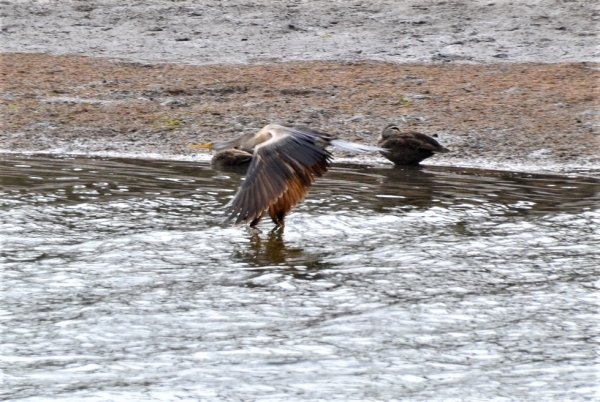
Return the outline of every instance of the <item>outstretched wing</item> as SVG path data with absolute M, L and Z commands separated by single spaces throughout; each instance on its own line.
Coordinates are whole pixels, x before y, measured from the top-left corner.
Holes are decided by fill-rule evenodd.
M 330 164 L 332 156 L 324 147 L 323 138 L 304 128 L 291 128 L 275 125 L 269 125 L 269 131 L 272 136 L 268 141 L 256 146 L 253 158 L 244 181 L 236 195 L 226 207 L 227 221 L 235 220 L 235 224 L 251 222 L 262 215 L 266 209 L 271 209 L 271 215 L 285 214 L 305 197 L 309 187 L 314 181 L 314 176 L 320 176 L 326 172 Z

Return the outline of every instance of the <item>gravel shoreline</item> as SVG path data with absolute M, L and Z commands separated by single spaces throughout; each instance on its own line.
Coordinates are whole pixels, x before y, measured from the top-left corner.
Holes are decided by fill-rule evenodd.
M 591 2 L 566 2 L 534 7 L 525 2 L 471 2 L 467 5 L 450 2 L 346 2 L 277 3 L 209 2 L 199 5 L 189 1 L 154 1 L 146 2 L 47 3 L 32 1 L 5 1 L 3 5 L 1 103 L 3 122 L 0 131 L 0 152 L 200 160 L 209 160 L 209 155 L 188 151 L 187 144 L 223 138 L 255 130 L 270 122 L 305 124 L 349 140 L 372 143 L 385 124 L 405 119 L 410 127 L 435 136 L 453 152 L 426 160 L 428 164 L 539 172 L 556 172 L 600 175 L 600 70 L 597 37 L 598 6 Z M 374 164 L 389 163 L 380 157 L 336 153 L 340 160 Z

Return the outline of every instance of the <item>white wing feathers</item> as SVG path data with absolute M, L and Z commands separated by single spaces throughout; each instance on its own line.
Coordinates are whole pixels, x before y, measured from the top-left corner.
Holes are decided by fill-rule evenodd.
M 386 151 L 386 149 L 375 146 L 360 144 L 355 143 L 338 139 L 330 139 L 330 144 L 335 147 L 342 150 L 357 152 L 375 152 Z

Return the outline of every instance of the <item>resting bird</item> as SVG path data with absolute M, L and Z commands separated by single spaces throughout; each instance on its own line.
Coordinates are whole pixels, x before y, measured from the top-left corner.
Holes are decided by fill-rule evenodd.
M 314 180 L 328 171 L 333 155 L 325 148 L 330 145 L 348 151 L 375 152 L 384 150 L 378 147 L 363 145 L 337 139 L 327 134 L 303 127 L 287 127 L 275 124 L 269 124 L 256 133 L 243 135 L 233 140 L 222 142 L 213 142 L 203 145 L 194 145 L 193 148 L 199 148 L 219 150 L 234 148 L 248 152 L 254 152 L 244 181 L 234 198 L 226 205 L 227 221 L 234 221 L 235 224 L 249 223 L 251 228 L 257 225 L 266 211 L 277 226 L 283 226 L 285 217 L 297 203 L 303 200 Z
M 252 153 L 240 149 L 230 148 L 216 152 L 211 161 L 213 168 L 220 170 L 226 170 L 241 171 L 246 170 L 252 159 Z
M 388 150 L 381 154 L 396 165 L 417 165 L 423 160 L 432 156 L 436 153 L 446 153 L 450 151 L 439 144 L 436 140 L 429 136 L 415 131 L 401 131 L 397 124 L 389 124 L 384 128 L 377 141 L 377 145 Z

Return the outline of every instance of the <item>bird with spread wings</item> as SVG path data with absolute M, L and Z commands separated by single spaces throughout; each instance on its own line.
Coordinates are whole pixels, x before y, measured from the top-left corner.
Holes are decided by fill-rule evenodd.
M 329 169 L 333 156 L 325 147 L 333 146 L 343 150 L 363 152 L 383 152 L 383 148 L 359 144 L 338 139 L 325 133 L 303 127 L 288 127 L 276 124 L 269 124 L 256 133 L 245 134 L 233 140 L 190 146 L 196 148 L 220 150 L 233 148 L 252 153 L 252 158 L 244 180 L 236 195 L 226 206 L 227 221 L 232 221 L 236 224 L 248 223 L 255 228 L 267 210 L 273 222 L 278 226 L 283 226 L 285 217 L 293 207 L 303 200 L 316 177 L 322 176 Z

